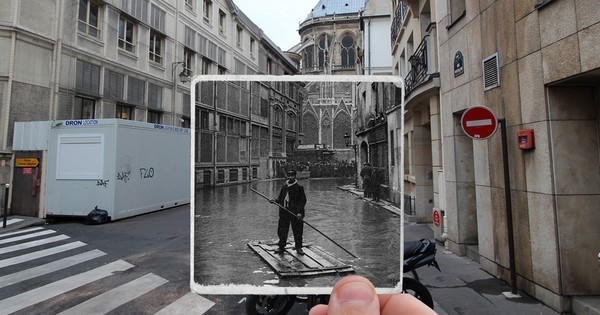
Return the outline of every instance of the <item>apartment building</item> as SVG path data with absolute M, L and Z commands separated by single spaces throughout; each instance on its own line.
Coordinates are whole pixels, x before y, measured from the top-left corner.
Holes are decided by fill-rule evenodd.
M 298 66 L 282 52 L 230 0 L 72 0 L 28 1 L 6 0 L 0 11 L 0 48 L 6 53 L 0 60 L 0 183 L 10 182 L 11 172 L 13 126 L 16 121 L 117 118 L 190 128 L 192 115 L 202 116 L 203 103 L 198 101 L 191 106 L 189 78 L 201 74 L 258 74 L 262 73 L 295 74 Z M 240 145 L 237 153 L 225 153 L 249 157 L 252 145 L 250 134 L 255 125 L 251 124 L 251 105 L 232 112 L 218 107 L 209 110 L 212 132 L 230 134 L 227 126 L 219 126 L 220 122 L 245 122 L 245 130 L 236 129 Z M 266 160 L 272 155 L 271 138 L 273 114 L 270 109 L 260 114 L 267 118 L 254 124 L 269 131 L 261 138 L 269 141 L 267 148 L 260 157 Z M 239 181 L 243 178 L 242 166 L 250 170 L 250 159 L 242 158 L 236 165 Z M 249 93 L 249 87 L 234 86 L 219 95 Z M 254 163 L 254 174 L 268 174 L 267 164 Z M 211 182 L 216 184 L 215 174 L 221 170 L 216 168 L 218 158 L 212 162 Z M 226 182 L 237 178 L 228 171 L 234 164 L 227 164 L 225 170 Z M 281 93 L 283 87 L 277 90 L 267 83 L 264 87 L 271 93 Z M 299 128 L 291 127 L 293 131 L 289 138 L 297 141 Z M 300 126 L 298 122 L 288 122 L 288 126 Z M 299 112 L 298 104 L 289 106 Z M 286 116 L 299 119 L 299 114 Z
M 390 199 L 398 204 L 403 203 L 405 213 L 418 222 L 432 222 L 432 208 L 439 208 L 440 201 L 438 179 L 442 172 L 440 104 L 439 98 L 440 76 L 438 62 L 436 11 L 436 1 L 410 1 L 396 0 L 391 2 L 392 9 L 391 44 L 394 74 L 402 77 L 405 82 L 404 109 L 397 105 L 387 113 L 390 152 L 404 152 L 403 166 L 400 160 L 400 154 L 395 154 L 396 161 L 391 161 L 394 165 L 390 177 Z M 404 121 L 404 132 L 401 131 L 401 121 Z M 436 233 L 442 230 L 436 228 Z M 401 192 L 402 183 L 404 188 Z
M 461 255 L 468 255 L 478 260 L 484 270 L 503 279 L 561 313 L 584 312 L 586 301 L 596 301 L 600 293 L 600 275 L 597 271 L 599 249 L 595 241 L 600 235 L 597 227 L 600 221 L 596 206 L 600 192 L 599 127 L 598 113 L 600 60 L 597 56 L 600 34 L 600 16 L 596 1 L 575 0 L 477 1 L 456 0 L 446 1 L 403 1 L 414 16 L 428 12 L 430 24 L 436 24 L 439 53 L 439 107 L 434 106 L 436 97 L 429 96 L 429 115 L 423 115 L 413 123 L 430 117 L 430 138 L 420 144 L 431 143 L 431 165 L 426 168 L 433 170 L 434 205 L 444 212 L 447 233 L 442 238 L 449 249 Z M 486 106 L 494 112 L 501 127 L 490 139 L 480 140 L 469 138 L 461 128 L 461 118 L 465 110 L 476 105 Z M 437 160 L 442 155 L 443 172 L 439 172 Z M 506 134 L 506 146 L 502 140 L 502 133 Z M 410 55 L 417 55 L 419 50 L 415 49 Z M 421 28 L 429 23 L 420 22 Z M 411 95 L 407 93 L 408 105 Z

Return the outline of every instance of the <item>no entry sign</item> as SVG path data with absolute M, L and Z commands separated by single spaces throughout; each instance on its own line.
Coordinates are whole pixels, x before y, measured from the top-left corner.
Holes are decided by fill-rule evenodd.
M 498 122 L 494 113 L 489 108 L 482 106 L 474 106 L 467 109 L 463 114 L 461 120 L 461 125 L 464 132 L 470 137 L 474 139 L 481 140 L 491 137 L 495 132 L 497 130 Z

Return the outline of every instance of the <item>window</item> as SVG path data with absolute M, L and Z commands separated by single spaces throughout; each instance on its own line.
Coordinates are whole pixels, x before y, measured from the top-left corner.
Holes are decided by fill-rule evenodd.
M 318 42 L 318 65 L 320 69 L 323 69 L 328 62 L 329 51 L 331 44 L 331 39 L 329 35 L 327 34 L 322 34 Z
M 200 113 L 200 129 L 205 130 L 209 130 L 209 112 L 204 110 L 203 109 Z
M 273 71 L 273 63 L 271 59 L 269 57 L 267 60 L 267 74 L 274 74 Z
M 146 90 L 145 92 L 146 82 L 131 76 L 128 77 L 127 96 L 127 102 L 133 104 L 144 105 Z
M 133 107 L 125 105 L 120 105 L 120 104 L 116 106 L 116 111 L 115 118 L 123 119 L 128 120 L 133 120 Z
M 135 24 L 131 21 L 127 19 L 122 15 L 119 19 L 118 47 L 127 51 L 134 53 L 135 47 Z
M 210 74 L 211 72 L 211 66 L 212 62 L 208 59 L 206 58 L 202 58 L 202 74 Z
M 148 111 L 147 120 L 148 123 L 160 124 L 161 122 L 161 113 L 156 111 Z
M 186 71 L 188 75 L 192 73 L 193 66 L 195 57 L 195 53 L 191 50 L 186 48 L 185 50 L 184 48 L 184 64 L 183 66 Z
M 225 34 L 226 30 L 226 14 L 221 10 L 219 10 L 219 21 L 218 25 L 219 27 L 219 31 L 221 34 Z
M 165 18 L 166 12 L 154 5 L 152 5 L 151 10 L 151 18 L 150 25 L 157 30 L 163 33 L 165 33 Z
M 187 26 L 185 26 L 185 45 L 190 48 L 195 48 L 195 38 L 196 32 L 191 28 Z
M 250 55 L 253 59 L 255 55 L 255 49 L 256 43 L 255 45 L 255 40 L 256 39 L 252 38 L 250 40 Z
M 78 31 L 97 38 L 100 37 L 100 32 L 99 25 L 101 25 L 99 18 L 100 18 L 99 11 L 99 5 L 92 1 L 88 0 L 80 0 L 79 3 Z
M 138 19 L 147 23 L 148 13 L 148 8 L 149 0 L 121 0 L 121 6 L 125 12 L 129 13 L 132 16 Z
M 203 0 L 203 17 L 206 22 L 210 22 L 211 21 L 212 13 L 212 1 L 210 0 Z
M 105 68 L 104 79 L 104 92 L 103 96 L 108 99 L 120 101 L 125 100 L 123 99 L 124 93 L 124 75 L 114 71 Z
M 239 48 L 243 48 L 243 29 L 238 25 L 236 29 L 236 46 Z
M 80 60 L 77 60 L 76 73 L 76 90 L 84 92 L 91 94 L 98 95 L 100 91 L 100 77 L 101 67 L 97 65 Z
M 449 20 L 451 25 L 454 23 L 463 16 L 464 16 L 466 7 L 465 4 L 465 0 L 449 0 L 450 19 Z
M 78 111 L 79 115 L 74 118 L 83 119 L 91 119 L 95 118 L 95 100 L 85 98 L 77 97 L 75 98 L 76 104 L 76 108 L 74 108 Z
M 194 9 L 194 0 L 185 0 L 185 2 L 186 8 L 193 11 Z
M 162 109 L 162 107 L 163 87 L 150 83 L 148 83 L 148 106 L 151 108 L 158 109 Z
M 342 68 L 353 68 L 355 65 L 355 56 L 354 43 L 354 39 L 351 35 L 347 34 L 342 37 L 341 46 Z
M 186 117 L 182 117 L 181 120 L 181 127 L 185 128 L 189 128 L 191 127 L 191 123 L 190 119 Z
M 314 64 L 314 45 L 309 45 L 311 46 L 306 47 L 303 52 L 304 55 L 302 60 L 304 69 L 312 69 Z
M 158 33 L 154 31 L 151 31 L 150 34 L 149 57 L 150 60 L 156 63 L 161 64 L 163 63 L 163 36 Z

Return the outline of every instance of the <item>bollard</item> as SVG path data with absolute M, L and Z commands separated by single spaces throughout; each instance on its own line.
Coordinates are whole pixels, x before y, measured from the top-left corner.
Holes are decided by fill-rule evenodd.
M 3 228 L 6 228 L 7 222 L 8 203 L 9 190 L 10 184 L 6 183 L 8 184 L 5 184 L 4 206 L 3 219 Z

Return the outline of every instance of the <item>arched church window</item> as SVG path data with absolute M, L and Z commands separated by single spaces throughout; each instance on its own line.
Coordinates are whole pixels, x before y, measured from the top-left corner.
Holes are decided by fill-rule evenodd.
M 309 69 L 313 68 L 314 64 L 314 45 L 309 45 L 311 46 L 306 47 L 303 52 L 303 66 L 305 69 Z
M 320 69 L 324 68 L 328 60 L 330 51 L 331 51 L 331 36 L 328 34 L 324 34 L 319 37 L 318 44 L 318 65 Z
M 355 42 L 353 36 L 349 34 L 347 34 L 342 37 L 341 46 L 341 51 L 342 67 L 346 68 L 355 67 Z

